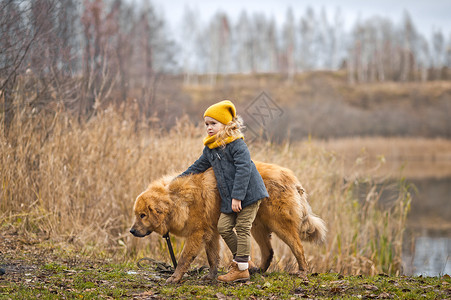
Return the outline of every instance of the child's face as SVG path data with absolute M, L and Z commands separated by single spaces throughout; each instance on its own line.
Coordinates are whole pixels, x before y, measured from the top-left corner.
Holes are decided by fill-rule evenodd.
M 225 125 L 215 119 L 214 119 L 210 117 L 205 117 L 204 120 L 205 120 L 206 130 L 208 135 L 211 136 L 212 136 L 218 133 Z

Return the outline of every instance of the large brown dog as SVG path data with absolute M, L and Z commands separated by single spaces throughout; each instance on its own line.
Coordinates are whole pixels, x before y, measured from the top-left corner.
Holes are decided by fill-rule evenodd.
M 166 282 L 178 282 L 200 251 L 204 245 L 210 268 L 207 278 L 212 279 L 216 278 L 219 261 L 219 236 L 217 225 L 220 213 L 220 197 L 216 187 L 216 182 L 212 168 L 205 172 L 174 179 L 174 176 L 167 176 L 151 183 L 147 189 L 137 197 L 134 206 L 135 222 L 130 231 L 134 236 L 143 237 L 153 232 L 163 235 L 169 232 L 187 239 L 174 274 Z M 304 190 L 291 170 L 272 164 L 255 162 L 256 166 L 264 181 L 270 197 L 262 201 L 251 230 L 252 235 L 260 247 L 261 253 L 261 262 L 260 269 L 263 273 L 270 265 L 273 255 L 273 251 L 270 241 L 272 231 L 289 246 L 297 260 L 299 267 L 299 275 L 305 278 L 307 267 L 301 240 L 321 242 L 325 239 L 326 229 L 324 221 L 313 214 L 307 201 Z

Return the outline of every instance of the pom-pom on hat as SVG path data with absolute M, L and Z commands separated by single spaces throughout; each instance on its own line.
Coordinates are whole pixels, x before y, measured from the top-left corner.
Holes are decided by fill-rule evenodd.
M 204 113 L 204 117 L 210 117 L 224 124 L 228 124 L 232 119 L 236 117 L 236 109 L 234 105 L 231 101 L 227 100 L 226 100 L 219 102 L 210 106 Z

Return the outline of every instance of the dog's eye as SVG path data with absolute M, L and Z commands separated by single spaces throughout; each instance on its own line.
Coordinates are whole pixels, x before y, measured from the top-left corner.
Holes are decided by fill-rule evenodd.
M 147 216 L 144 214 L 142 214 L 140 215 L 141 219 L 145 218 Z

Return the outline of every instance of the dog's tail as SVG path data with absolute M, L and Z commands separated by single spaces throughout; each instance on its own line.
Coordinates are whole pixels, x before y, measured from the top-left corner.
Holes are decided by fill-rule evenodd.
M 304 214 L 300 228 L 300 235 L 301 239 L 310 242 L 315 242 L 319 244 L 323 243 L 325 241 L 327 230 L 325 222 L 320 218 L 313 213 L 311 208 L 308 202 L 307 202 L 305 190 L 299 185 L 297 185 L 296 188 L 300 196 L 302 201 L 301 205 L 305 206 L 304 208 L 305 214 Z
M 327 231 L 325 223 L 322 219 L 310 212 L 303 221 L 300 231 L 301 235 L 301 239 L 307 241 L 311 242 L 315 242 L 319 244 L 323 243 L 325 240 Z

